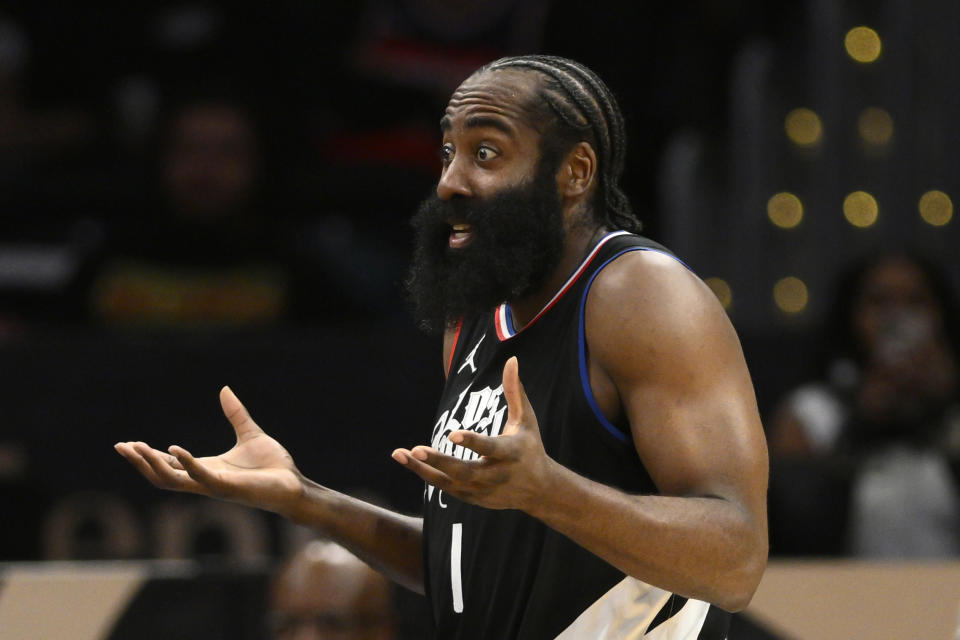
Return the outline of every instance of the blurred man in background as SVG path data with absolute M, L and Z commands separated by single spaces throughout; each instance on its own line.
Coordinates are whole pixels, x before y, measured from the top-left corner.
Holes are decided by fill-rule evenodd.
M 396 636 L 397 621 L 392 587 L 386 578 L 372 569 L 344 548 L 332 542 L 315 540 L 309 543 L 282 565 L 272 582 L 269 597 L 269 627 L 272 640 L 393 640 Z
M 290 306 L 291 274 L 278 261 L 259 198 L 262 176 L 259 135 L 251 116 L 241 105 L 225 100 L 195 99 L 175 107 L 160 143 L 154 200 L 144 203 L 145 210 L 128 212 L 121 222 L 100 271 L 94 278 L 89 303 L 93 315 L 106 324 L 134 326 L 259 325 L 280 319 Z

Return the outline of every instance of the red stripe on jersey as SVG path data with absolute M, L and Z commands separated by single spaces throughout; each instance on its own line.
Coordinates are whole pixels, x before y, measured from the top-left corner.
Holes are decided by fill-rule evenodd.
M 453 363 L 453 359 L 455 351 L 461 332 L 463 324 L 463 318 L 461 317 L 458 321 L 452 343 L 445 372 L 445 376 L 448 376 Z
M 598 242 L 576 270 L 568 279 L 562 287 L 540 311 L 536 314 L 532 320 L 519 331 L 522 331 L 532 325 L 560 300 L 560 299 L 573 285 L 592 262 L 603 245 L 612 238 L 629 233 L 624 231 L 617 231 L 607 235 Z M 498 339 L 503 341 L 520 332 L 511 332 L 507 320 L 506 314 L 510 313 L 508 304 L 504 303 L 496 309 L 495 322 Z

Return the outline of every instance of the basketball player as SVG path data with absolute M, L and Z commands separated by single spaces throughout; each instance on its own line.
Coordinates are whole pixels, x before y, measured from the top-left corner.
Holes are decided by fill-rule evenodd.
M 634 234 L 640 227 L 618 185 L 625 148 L 622 117 L 611 93 L 595 74 L 575 62 L 555 57 L 527 56 L 498 60 L 476 71 L 453 93 L 441 122 L 443 166 L 437 190 L 415 216 L 418 239 L 408 285 L 422 325 L 444 330 L 443 359 L 447 379 L 428 444 L 394 450 L 394 459 L 426 481 L 424 518 L 414 518 L 379 509 L 316 484 L 301 475 L 287 451 L 261 431 L 228 387 L 221 392 L 222 407 L 237 433 L 238 445 L 219 457 L 197 458 L 175 445 L 166 454 L 139 442 L 119 443 L 116 449 L 157 486 L 215 496 L 270 510 L 320 530 L 393 579 L 428 596 L 439 638 L 725 638 L 729 612 L 746 607 L 760 579 L 767 557 L 766 507 L 767 453 L 752 386 L 736 334 L 711 291 L 663 247 Z

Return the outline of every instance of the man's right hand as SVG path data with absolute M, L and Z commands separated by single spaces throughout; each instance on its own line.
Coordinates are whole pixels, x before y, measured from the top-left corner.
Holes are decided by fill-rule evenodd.
M 288 452 L 275 440 L 264 433 L 230 389 L 224 386 L 220 394 L 221 405 L 236 434 L 237 444 L 220 456 L 196 458 L 180 446 L 171 446 L 168 453 L 154 449 L 143 442 L 123 442 L 115 445 L 116 450 L 156 487 L 214 497 L 273 512 L 316 530 L 343 545 L 360 558 L 395 581 L 418 593 L 424 593 L 422 550 L 422 519 L 399 514 L 350 497 L 317 484 L 302 476 Z
M 288 516 L 303 492 L 302 477 L 289 453 L 275 440 L 267 435 L 252 419 L 244 406 L 227 386 L 220 391 L 220 400 L 223 411 L 233 427 L 237 438 L 236 445 L 220 456 L 195 458 L 186 450 L 176 445 L 169 447 L 169 454 L 152 448 L 144 442 L 123 442 L 115 444 L 115 449 L 157 487 L 215 497 L 278 513 Z

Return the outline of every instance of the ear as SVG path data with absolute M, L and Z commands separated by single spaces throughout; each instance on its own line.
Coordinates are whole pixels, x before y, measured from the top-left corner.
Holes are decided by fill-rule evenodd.
M 589 192 L 595 180 L 597 165 L 597 156 L 589 143 L 582 141 L 575 145 L 567 155 L 562 165 L 558 178 L 558 184 L 561 195 L 567 198 L 576 198 Z

